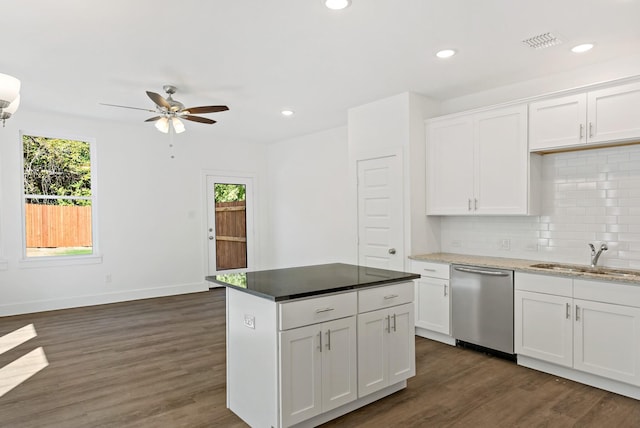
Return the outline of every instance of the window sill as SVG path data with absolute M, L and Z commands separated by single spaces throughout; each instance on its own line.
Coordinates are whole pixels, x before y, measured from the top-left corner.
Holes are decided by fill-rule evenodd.
M 89 256 L 61 256 L 57 257 L 53 256 L 23 259 L 18 262 L 20 268 L 38 268 L 47 267 L 70 266 L 96 264 L 102 263 L 102 255 L 91 255 Z

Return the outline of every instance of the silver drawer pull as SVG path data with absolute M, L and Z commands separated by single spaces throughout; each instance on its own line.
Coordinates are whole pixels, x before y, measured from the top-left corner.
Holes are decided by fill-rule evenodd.
M 384 297 L 385 300 L 389 300 L 395 298 L 399 297 L 398 296 L 397 294 L 394 294 L 385 296 Z
M 425 268 L 422 270 L 429 272 L 436 272 L 436 269 L 426 268 Z
M 318 314 L 320 313 L 329 312 L 334 310 L 334 308 L 328 307 L 326 308 L 318 309 L 317 308 L 315 312 Z

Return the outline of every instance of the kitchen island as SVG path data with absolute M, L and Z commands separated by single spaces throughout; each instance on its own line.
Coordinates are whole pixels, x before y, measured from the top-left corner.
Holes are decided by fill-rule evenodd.
M 361 407 L 406 387 L 406 379 L 415 375 L 415 353 L 413 307 L 415 274 L 336 263 L 320 265 L 213 276 L 205 279 L 226 286 L 227 308 L 227 407 L 252 427 L 315 426 Z

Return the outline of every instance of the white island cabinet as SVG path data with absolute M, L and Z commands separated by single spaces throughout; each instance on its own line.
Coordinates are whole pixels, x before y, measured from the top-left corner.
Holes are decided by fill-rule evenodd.
M 325 265 L 247 273 L 245 281 L 236 286 L 211 277 L 206 278 L 227 286 L 227 407 L 252 427 L 312 427 L 333 419 L 406 387 L 406 379 L 415 375 L 415 345 L 413 331 L 414 274 L 342 264 Z M 373 314 L 380 320 L 374 329 L 367 321 Z M 363 380 L 377 378 L 370 387 L 363 387 Z M 373 350 L 378 343 L 382 348 Z

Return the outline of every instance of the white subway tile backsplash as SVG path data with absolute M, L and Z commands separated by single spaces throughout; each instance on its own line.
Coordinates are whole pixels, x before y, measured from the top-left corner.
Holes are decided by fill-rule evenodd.
M 589 241 L 597 245 L 605 241 L 610 249 L 601 256 L 600 264 L 606 266 L 640 268 L 640 145 L 638 145 L 543 155 L 542 161 L 542 215 L 529 217 L 445 217 L 441 218 L 442 251 L 502 257 L 511 257 L 588 264 L 590 259 Z M 510 240 L 510 248 L 506 249 L 497 243 L 505 239 Z

